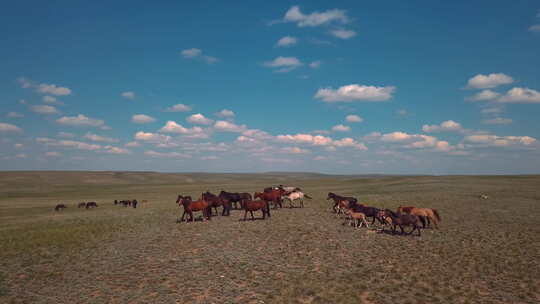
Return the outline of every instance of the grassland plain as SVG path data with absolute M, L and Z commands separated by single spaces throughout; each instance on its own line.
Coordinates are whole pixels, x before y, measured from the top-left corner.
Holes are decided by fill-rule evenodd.
M 146 172 L 1 172 L 0 177 L 0 303 L 540 303 L 540 176 L 370 176 L 329 176 L 313 174 L 166 174 Z M 230 217 L 214 217 L 211 222 L 176 223 L 182 211 L 174 203 L 177 194 L 188 194 L 197 197 L 204 191 L 255 191 L 272 184 L 298 185 L 314 198 L 302 208 L 276 210 L 270 220 L 240 221 L 244 212 L 234 210 Z M 367 204 L 394 209 L 402 203 L 439 209 L 443 219 L 440 230 L 424 230 L 421 237 L 392 235 L 372 229 L 355 229 L 342 225 L 343 221 L 330 212 L 330 204 L 324 199 L 329 191 L 355 196 Z M 113 206 L 113 199 L 149 200 L 137 209 Z M 100 206 L 93 210 L 77 209 L 76 202 L 96 200 Z M 61 202 L 69 206 L 63 212 L 54 212 L 52 207 Z M 489 200 L 480 199 L 479 194 L 488 194 Z

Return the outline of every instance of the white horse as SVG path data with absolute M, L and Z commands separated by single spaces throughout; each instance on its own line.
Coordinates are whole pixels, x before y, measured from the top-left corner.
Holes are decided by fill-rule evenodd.
M 290 208 L 294 208 L 293 203 L 295 200 L 300 200 L 300 204 L 302 208 L 304 207 L 303 198 L 312 199 L 311 197 L 304 193 L 300 191 L 295 191 L 291 193 L 282 197 L 282 199 L 286 199 L 288 200 L 290 204 Z
M 277 187 L 285 191 L 287 195 L 293 192 L 301 191 L 302 190 L 298 187 L 291 186 L 287 186 L 279 185 L 279 187 Z

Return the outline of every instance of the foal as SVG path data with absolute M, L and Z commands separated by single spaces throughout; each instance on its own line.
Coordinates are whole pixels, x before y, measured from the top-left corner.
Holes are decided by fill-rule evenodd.
M 368 223 L 367 223 L 365 214 L 360 212 L 354 212 L 352 209 L 348 209 L 345 213 L 348 217 L 349 226 L 352 223 L 354 227 L 359 228 L 361 228 L 363 224 L 364 225 L 368 228 L 369 228 Z

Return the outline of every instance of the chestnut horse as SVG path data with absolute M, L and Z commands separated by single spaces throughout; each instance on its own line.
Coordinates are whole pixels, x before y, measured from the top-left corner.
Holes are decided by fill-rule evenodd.
M 187 221 L 194 221 L 193 212 L 196 211 L 202 211 L 203 219 L 206 218 L 211 221 L 211 208 L 210 203 L 201 199 L 194 202 L 190 196 L 185 196 L 179 195 L 176 202 L 178 205 L 182 204 L 184 208 L 184 211 L 180 220 L 180 222 L 184 220 L 185 215 L 188 214 L 190 219 Z
M 412 206 L 399 206 L 397 210 L 397 212 L 401 212 L 414 215 L 425 218 L 427 220 L 427 224 L 428 228 L 430 226 L 430 222 L 432 221 L 436 229 L 438 229 L 438 224 L 441 220 L 441 218 L 437 210 L 436 209 L 426 208 L 419 208 Z M 423 228 L 426 228 L 426 224 L 424 220 L 423 223 Z
M 225 200 L 207 191 L 201 195 L 202 200 L 204 200 L 211 204 L 209 205 L 214 208 L 216 212 L 216 215 L 218 215 L 217 206 L 222 206 L 223 207 L 222 216 L 229 216 L 230 214 L 231 205 L 229 200 Z
M 261 200 L 246 200 L 242 203 L 245 211 L 244 218 L 244 222 L 246 219 L 248 211 L 250 212 L 252 220 L 254 220 L 253 211 L 261 210 L 262 214 L 262 219 L 265 219 L 267 214 L 269 218 L 271 216 L 270 211 L 269 204 L 267 201 Z
M 282 201 L 281 197 L 285 191 L 280 189 L 276 189 L 266 192 L 266 188 L 264 192 L 255 192 L 254 197 L 254 199 L 259 198 L 267 202 L 273 202 L 274 204 L 274 209 L 277 209 L 278 204 L 281 209 L 282 207 Z
M 357 201 L 357 199 L 353 197 L 349 197 L 341 196 L 331 192 L 329 192 L 326 200 L 333 199 L 334 203 L 334 205 L 332 208 L 336 214 L 339 210 L 338 206 L 340 203 L 340 202 L 344 201 L 356 203 Z

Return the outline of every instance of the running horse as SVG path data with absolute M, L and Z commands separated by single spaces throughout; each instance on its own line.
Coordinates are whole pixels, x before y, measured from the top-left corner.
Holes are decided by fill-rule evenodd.
M 438 229 L 438 224 L 441 220 L 441 218 L 437 210 L 436 209 L 428 208 L 419 208 L 411 206 L 399 206 L 397 210 L 398 213 L 401 212 L 418 216 L 422 219 L 428 220 L 427 221 L 427 228 L 428 226 L 429 228 L 432 221 L 436 229 Z M 426 228 L 426 224 L 424 220 L 422 220 L 423 224 L 423 228 Z
M 338 213 L 339 209 L 338 207 L 340 204 L 340 202 L 346 201 L 349 203 L 353 203 L 353 204 L 357 202 L 357 199 L 353 197 L 347 197 L 335 194 L 336 193 L 329 192 L 327 197 L 327 201 L 328 200 L 332 199 L 334 201 L 334 205 L 332 208 L 334 211 L 334 213 Z

